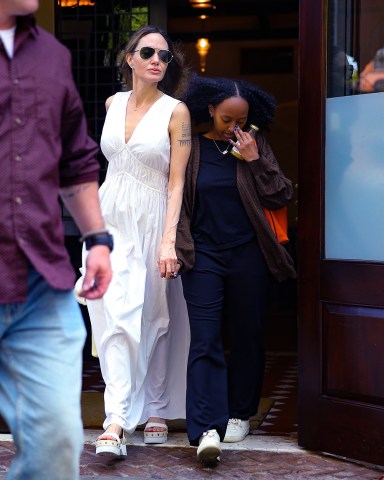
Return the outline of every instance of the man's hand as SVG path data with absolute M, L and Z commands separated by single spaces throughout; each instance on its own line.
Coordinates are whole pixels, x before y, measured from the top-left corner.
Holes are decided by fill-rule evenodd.
M 110 258 L 110 252 L 108 247 L 103 245 L 96 245 L 90 249 L 86 259 L 86 271 L 81 291 L 78 295 L 90 300 L 101 298 L 107 290 L 112 277 L 112 272 Z

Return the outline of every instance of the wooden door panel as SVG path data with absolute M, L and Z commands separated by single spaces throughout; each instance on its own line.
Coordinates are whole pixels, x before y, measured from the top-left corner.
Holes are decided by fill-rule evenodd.
M 372 306 L 376 306 L 384 308 L 384 276 L 382 264 L 367 263 L 327 260 L 320 260 L 320 298 L 330 301 L 338 301 L 342 303 L 347 303 L 352 302 L 357 305 L 359 304 Z
M 344 457 L 368 462 L 379 465 L 383 465 L 384 452 L 382 431 L 381 427 L 384 423 L 384 412 L 373 406 L 361 405 L 355 402 L 341 401 L 333 398 L 319 397 L 317 401 L 312 398 L 312 402 L 305 419 L 300 414 L 301 425 L 299 422 L 300 436 L 300 445 L 311 450 L 330 453 Z
M 376 308 L 323 303 L 322 322 L 322 357 L 323 385 L 322 390 L 324 395 L 342 400 L 346 399 L 360 403 L 383 406 L 384 402 L 384 383 L 382 379 L 384 368 L 384 357 L 383 353 L 384 337 L 384 310 Z

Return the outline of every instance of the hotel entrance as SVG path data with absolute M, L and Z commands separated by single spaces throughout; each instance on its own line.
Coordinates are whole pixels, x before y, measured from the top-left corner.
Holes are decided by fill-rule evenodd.
M 72 4 L 59 0 L 53 13 L 51 1 L 41 0 L 41 18 L 72 51 L 74 63 L 74 75 L 83 99 L 92 135 L 99 142 L 105 114 L 104 99 L 121 88 L 118 65 L 122 49 L 130 34 L 143 24 L 152 23 L 168 30 L 173 39 L 181 41 L 193 70 L 203 75 L 237 77 L 253 81 L 275 96 L 278 105 L 275 123 L 267 136 L 285 173 L 295 183 L 295 197 L 289 210 L 290 246 L 298 268 L 298 282 L 273 285 L 271 292 L 266 326 L 267 349 L 297 352 L 299 365 L 298 444 L 303 447 L 383 465 L 384 453 L 380 426 L 384 421 L 382 372 L 384 363 L 381 346 L 384 342 L 384 265 L 382 214 L 383 204 L 383 88 L 382 84 L 384 34 L 383 30 L 384 8 L 378 0 L 339 0 L 239 1 L 234 9 L 232 1 L 205 2 L 205 8 L 195 5 L 203 2 L 163 0 L 155 1 L 76 1 Z M 71 253 L 75 270 L 80 266 L 78 233 L 67 213 L 63 211 L 68 249 Z M 85 356 L 90 356 L 91 344 L 89 334 Z M 100 155 L 99 159 L 104 176 L 106 160 Z

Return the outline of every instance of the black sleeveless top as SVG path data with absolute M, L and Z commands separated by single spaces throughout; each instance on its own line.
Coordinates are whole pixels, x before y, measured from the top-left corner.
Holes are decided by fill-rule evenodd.
M 212 140 L 200 135 L 200 162 L 196 188 L 196 194 L 191 229 L 196 249 L 205 250 L 221 250 L 247 243 L 257 236 L 244 209 L 237 186 L 237 159 L 229 153 L 223 155 L 217 148 L 224 152 L 228 145 L 226 141 L 216 141 L 218 148 Z

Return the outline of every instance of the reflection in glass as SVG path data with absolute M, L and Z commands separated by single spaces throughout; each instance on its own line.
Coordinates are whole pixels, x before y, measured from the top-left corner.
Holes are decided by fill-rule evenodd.
M 376 53 L 374 57 L 365 67 L 361 73 L 359 77 L 358 82 L 356 82 L 356 90 L 360 93 L 367 93 L 384 92 L 384 48 L 380 48 Z
M 349 62 L 352 57 L 349 57 L 339 46 L 333 45 L 329 52 L 330 60 L 329 58 L 328 81 L 328 97 L 333 97 L 349 95 L 352 93 L 352 82 L 354 71 L 354 65 Z
M 384 92 L 373 95 L 364 95 L 327 99 L 326 137 L 325 248 L 326 258 L 380 261 L 384 261 L 384 139 L 383 133 L 384 119 Z

